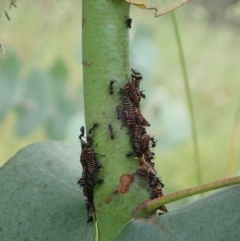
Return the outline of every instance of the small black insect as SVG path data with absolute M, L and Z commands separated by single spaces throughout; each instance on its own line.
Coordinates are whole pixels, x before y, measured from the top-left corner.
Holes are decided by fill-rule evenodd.
M 157 177 L 155 173 L 151 172 L 149 174 L 149 187 L 154 189 L 157 188 L 159 189 L 164 187 L 164 185 L 162 181 L 161 181 L 159 177 Z
M 126 26 L 130 29 L 131 29 L 132 22 L 132 18 L 127 17 L 125 21 Z
M 113 86 L 115 82 L 115 80 L 111 80 L 109 84 L 109 91 L 110 95 L 113 95 L 114 94 L 114 90 Z
M 93 130 L 98 127 L 99 123 L 95 122 L 96 123 L 93 123 L 92 127 L 89 129 L 88 134 L 91 135 Z
M 133 152 L 129 152 L 124 156 L 129 157 L 136 157 L 136 154 Z
M 146 95 L 142 92 L 144 91 L 140 91 L 140 93 L 141 97 L 145 99 L 146 97 Z
M 108 129 L 110 138 L 113 140 L 115 137 L 113 128 L 112 124 L 108 124 Z
M 150 165 L 155 165 L 152 161 L 154 158 L 155 160 L 155 154 L 156 153 L 152 152 L 148 155 L 146 155 L 146 161 L 150 163 L 152 164 Z
M 81 187 L 83 187 L 87 185 L 86 174 L 86 169 L 87 168 L 83 167 L 82 176 L 83 177 L 79 178 L 77 184 Z
M 133 81 L 135 80 L 133 79 L 137 79 L 141 80 L 142 79 L 142 75 L 137 71 L 135 69 L 131 68 L 131 76 Z M 140 86 L 136 86 L 134 87 L 138 87 Z
M 132 68 L 131 71 L 131 76 L 132 82 L 134 86 L 138 91 L 140 87 L 140 81 L 142 80 L 142 76 L 139 72 Z
M 157 139 L 156 141 L 154 137 L 151 137 L 150 139 L 152 144 L 151 145 L 152 148 L 156 147 Z
M 82 140 L 83 135 L 84 137 L 85 129 L 83 125 L 82 127 L 81 125 L 80 130 L 79 140 Z
M 78 181 L 77 183 L 80 187 L 84 187 L 86 184 L 85 179 L 81 177 Z

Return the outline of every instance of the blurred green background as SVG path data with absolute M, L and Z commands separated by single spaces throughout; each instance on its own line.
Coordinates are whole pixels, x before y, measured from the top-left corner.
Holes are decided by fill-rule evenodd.
M 33 142 L 49 139 L 78 142 L 79 128 L 84 122 L 82 80 L 81 39 L 81 1 L 43 0 L 41 1 L 19 1 L 16 9 L 9 10 L 10 21 L 2 14 L 0 21 L 0 43 L 4 46 L 5 52 L 0 53 L 0 163 L 1 165 L 19 149 Z M 230 158 L 233 162 L 231 175 L 239 175 L 240 169 L 240 145 L 237 138 L 240 101 L 240 70 L 239 66 L 240 60 L 239 30 L 240 24 L 240 6 L 239 1 L 225 0 L 197 1 L 191 3 L 175 11 L 180 29 L 188 70 L 194 106 L 199 145 L 203 182 L 211 181 L 226 177 L 231 170 Z M 159 140 L 156 150 L 156 166 L 165 184 L 165 193 L 196 185 L 196 170 L 192 146 L 190 122 L 177 46 L 170 15 L 154 18 L 154 12 L 132 7 L 130 15 L 133 21 L 130 37 L 131 66 L 141 72 L 143 76 L 142 88 L 147 97 L 142 104 L 143 114 L 150 123 L 149 133 Z

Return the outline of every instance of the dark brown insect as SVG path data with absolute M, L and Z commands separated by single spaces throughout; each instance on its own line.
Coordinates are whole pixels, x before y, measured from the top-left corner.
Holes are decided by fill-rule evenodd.
M 136 118 L 137 123 L 142 125 L 145 126 L 150 126 L 150 124 L 143 116 L 138 108 L 135 108 L 134 111 Z
M 90 159 L 93 154 L 93 153 L 92 149 L 88 146 L 86 142 L 82 141 L 81 140 L 82 146 L 82 151 L 80 157 L 80 161 L 82 165 L 83 169 L 86 169 L 88 160 Z M 85 145 L 86 143 L 86 147 Z
M 128 17 L 125 21 L 126 26 L 130 29 L 131 29 L 132 20 L 133 19 Z
M 146 130 L 144 126 L 138 124 L 136 125 L 135 126 L 134 131 L 134 135 L 142 137 L 141 136 L 144 134 L 146 134 Z
M 154 188 L 151 193 L 150 199 L 154 199 L 160 197 L 162 197 L 163 196 L 162 189 L 160 186 L 158 186 Z
M 93 130 L 97 128 L 99 125 L 100 124 L 96 122 L 94 123 L 93 123 L 92 127 L 89 129 L 88 134 L 91 135 Z
M 125 124 L 129 126 L 135 126 L 136 124 L 136 119 L 134 110 L 134 106 L 130 99 L 128 97 L 124 96 L 123 101 L 122 107 L 124 120 Z
M 134 126 L 136 125 L 136 121 L 134 113 L 130 111 L 123 111 L 124 115 L 124 121 L 126 125 L 132 127 L 130 126 Z
M 113 140 L 114 138 L 115 137 L 113 128 L 112 124 L 108 124 L 108 129 L 110 138 Z
M 86 180 L 84 187 L 83 185 L 83 193 L 85 197 L 86 197 L 89 202 L 93 202 L 93 186 L 89 185 Z
M 82 149 L 82 150 L 80 158 L 80 161 L 84 170 L 84 167 L 90 175 L 94 174 L 101 166 L 98 162 L 96 158 L 96 154 L 94 153 L 92 148 L 88 146 L 87 146 Z
M 78 181 L 78 185 L 79 183 L 80 187 L 83 187 L 83 192 L 84 196 L 86 196 L 87 218 L 87 222 L 91 222 L 93 219 L 94 210 L 93 199 L 93 190 L 94 186 L 103 182 L 103 179 L 98 178 L 94 176 L 94 174 L 89 173 L 87 168 L 85 167 L 84 166 L 82 176 Z
M 89 183 L 89 175 L 90 175 L 86 170 L 85 168 L 82 174 L 82 176 L 78 181 L 78 183 L 80 187 L 83 187 L 83 193 L 84 195 L 87 199 L 89 201 L 93 200 L 93 188 L 94 186 Z
M 82 177 L 78 180 L 78 185 L 79 183 L 80 187 L 83 187 L 83 192 L 84 196 L 86 196 L 87 217 L 87 222 L 91 222 L 94 213 L 93 196 L 93 190 L 94 186 L 103 182 L 103 179 L 98 178 L 88 172 L 88 169 L 84 168 L 83 169 Z
M 93 222 L 93 211 L 89 209 L 87 209 L 87 223 L 89 223 Z
M 143 134 L 142 137 L 142 149 L 144 153 L 144 150 L 148 149 L 150 141 L 150 136 L 147 134 Z
M 139 157 L 139 163 L 137 171 L 137 174 L 141 177 L 146 179 L 147 178 L 150 183 L 150 181 L 151 177 L 154 172 L 155 174 L 155 171 L 153 167 L 145 160 L 145 155 L 141 155 L 143 156 Z
M 82 150 L 80 157 L 80 161 L 82 165 L 83 173 L 82 171 L 82 176 L 77 182 L 79 186 L 83 188 L 83 193 L 86 198 L 87 218 L 87 223 L 92 222 L 94 217 L 94 211 L 93 196 L 93 192 L 94 186 L 103 182 L 103 179 L 97 178 L 95 175 L 97 171 L 101 166 L 96 157 L 97 155 L 91 146 L 91 142 L 90 141 L 91 137 L 87 136 L 87 141 L 82 140 L 85 131 L 84 127 L 79 128 L 81 133 L 80 132 L 79 139 L 81 140 L 81 144 Z M 88 132 L 90 135 L 94 129 L 98 126 L 98 123 L 93 123 L 93 125 Z
M 132 141 L 133 148 L 135 153 L 136 153 L 137 157 L 141 157 L 142 155 L 142 141 L 141 137 L 135 136 L 133 136 Z
M 113 95 L 114 94 L 114 90 L 113 86 L 115 82 L 115 80 L 111 80 L 109 84 L 109 91 L 110 95 Z
M 148 179 L 146 178 L 148 178 L 149 170 L 147 166 L 145 165 L 138 165 L 136 173 L 138 174 L 140 178 Z
M 94 211 L 94 207 L 93 203 L 92 203 L 87 200 L 86 201 L 87 215 L 87 223 L 89 223 L 93 221 L 94 212 L 95 210 Z
M 131 82 L 127 82 L 124 87 L 124 92 L 129 99 L 133 102 L 136 107 L 139 107 L 140 97 L 136 91 L 132 83 Z
M 79 140 L 82 140 L 82 136 L 83 137 L 85 133 L 85 129 L 83 125 L 82 127 L 81 125 L 80 130 Z

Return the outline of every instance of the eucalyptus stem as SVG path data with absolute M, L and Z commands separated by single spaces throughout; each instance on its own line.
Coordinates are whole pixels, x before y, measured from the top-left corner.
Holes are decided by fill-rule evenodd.
M 126 84 L 127 78 L 126 76 L 130 74 L 129 59 L 129 27 L 127 23 L 130 5 L 121 0 L 83 0 L 82 11 L 83 9 L 82 35 L 83 67 L 84 107 L 86 124 L 88 139 L 91 138 L 91 143 L 98 161 L 102 167 L 98 170 L 96 178 L 101 178 L 103 182 L 95 185 L 93 193 L 93 199 L 95 210 L 97 225 L 95 240 L 108 241 L 116 240 L 115 238 L 130 218 L 133 206 L 141 201 L 146 199 L 149 195 L 147 190 L 137 185 L 135 178 L 130 190 L 126 193 L 122 194 L 116 193 L 117 188 L 122 184 L 120 180 L 122 176 L 132 176 L 136 171 L 138 163 L 135 159 L 126 156 L 132 149 L 130 142 L 129 132 L 119 119 L 116 112 L 116 107 L 121 105 L 120 90 Z M 88 130 L 92 130 L 90 135 Z M 93 125 L 97 127 L 92 129 Z
M 185 90 L 187 97 L 188 105 L 191 121 L 191 129 L 193 144 L 194 157 L 195 161 L 196 169 L 196 173 L 197 183 L 200 184 L 202 183 L 202 177 L 201 164 L 199 154 L 198 141 L 196 128 L 196 124 L 193 105 L 190 88 L 188 75 L 187 68 L 184 55 L 181 39 L 177 22 L 176 17 L 174 12 L 171 12 L 171 14 L 175 35 L 178 48 L 180 61 L 181 65 L 184 83 Z
M 91 136 L 95 152 L 98 153 L 98 158 L 103 167 L 98 174 L 104 179 L 104 184 L 96 188 L 94 198 L 96 203 L 105 201 L 118 183 L 119 176 L 124 169 L 124 159 L 118 162 L 119 155 L 122 157 L 128 151 L 129 139 L 124 129 L 121 130 L 121 122 L 117 120 L 116 111 L 116 106 L 120 104 L 120 99 L 117 93 L 120 87 L 124 85 L 126 81 L 126 76 L 129 72 L 129 55 L 128 30 L 125 23 L 126 18 L 129 13 L 129 5 L 121 1 L 91 0 L 83 0 L 83 28 L 82 32 L 83 68 L 84 104 L 85 117 L 87 130 L 91 129 L 95 122 L 98 126 L 92 131 Z M 116 138 L 111 139 L 109 135 L 108 124 L 112 125 Z M 114 92 L 113 96 L 109 92 L 109 85 L 112 79 L 115 81 L 113 86 Z
M 147 200 L 138 205 L 136 209 L 135 208 L 134 217 L 137 218 L 141 218 L 150 216 L 156 209 L 163 205 L 188 197 L 217 189 L 233 185 L 240 184 L 240 176 L 236 176 L 238 177 L 228 178 L 230 179 L 224 179 L 217 181 L 190 188 L 179 191 L 153 200 Z

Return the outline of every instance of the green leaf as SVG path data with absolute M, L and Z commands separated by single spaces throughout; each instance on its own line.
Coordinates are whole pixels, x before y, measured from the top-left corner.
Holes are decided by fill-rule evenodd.
M 218 192 L 212 195 L 190 204 L 183 208 L 158 217 L 157 218 L 132 220 L 124 229 L 117 239 L 117 241 L 139 241 L 143 240 L 154 241 L 180 240 L 189 241 L 214 241 L 227 240 L 236 241 L 240 240 L 239 223 L 240 225 L 240 185 L 236 185 L 229 188 L 225 188 Z
M 3 241 L 43 241 L 47 240 L 52 241 L 65 241 L 72 240 L 76 241 L 80 240 L 89 241 L 94 239 L 94 224 L 86 224 L 86 216 L 85 199 L 77 184 L 77 181 L 81 174 L 81 166 L 79 160 L 80 149 L 78 145 L 72 145 L 61 142 L 43 142 L 31 145 L 21 150 L 0 169 L 0 195 L 1 199 L 0 206 L 0 240 Z

